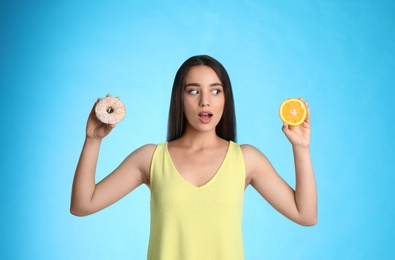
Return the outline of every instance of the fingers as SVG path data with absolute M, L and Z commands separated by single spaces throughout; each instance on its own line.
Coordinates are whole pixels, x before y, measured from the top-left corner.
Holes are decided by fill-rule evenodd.
M 306 123 L 310 124 L 310 109 L 308 105 L 309 105 L 307 101 L 304 101 L 303 97 L 298 98 L 303 102 L 306 107 L 307 113 L 305 121 Z
M 311 124 L 310 123 L 310 109 L 308 105 L 308 102 L 304 101 L 304 103 L 306 107 L 306 111 L 307 115 L 306 116 L 305 123 Z M 301 100 L 303 101 L 302 97 Z
M 97 104 L 101 99 L 102 98 L 98 98 L 93 105 L 93 106 L 90 113 L 91 115 L 95 115 L 95 108 Z
M 106 97 L 112 97 L 112 95 L 111 94 L 107 94 Z M 120 99 L 117 95 L 115 98 Z
M 310 124 L 310 110 L 307 106 L 307 115 L 305 121 L 306 123 Z
M 112 95 L 111 94 L 107 94 L 106 97 L 112 97 Z M 120 100 L 120 98 L 118 96 L 114 97 Z M 101 99 L 101 98 L 100 97 L 100 99 Z
M 287 124 L 283 122 L 282 130 L 285 134 L 288 133 L 289 129 L 290 131 L 290 126 Z

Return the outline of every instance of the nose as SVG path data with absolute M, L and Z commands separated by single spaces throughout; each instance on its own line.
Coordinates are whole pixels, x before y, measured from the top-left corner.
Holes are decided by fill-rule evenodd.
M 200 96 L 200 102 L 199 100 L 200 104 L 198 104 L 202 107 L 206 107 L 210 106 L 209 98 L 209 94 L 204 92 L 202 92 L 202 94 Z

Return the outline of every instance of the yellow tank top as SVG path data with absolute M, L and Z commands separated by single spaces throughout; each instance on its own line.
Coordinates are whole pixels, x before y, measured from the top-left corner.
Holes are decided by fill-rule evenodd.
M 151 221 L 148 260 L 211 260 L 237 260 L 244 259 L 242 236 L 242 218 L 245 180 L 245 167 L 240 145 L 230 141 L 227 153 L 220 167 L 213 178 L 203 186 L 195 187 L 184 179 L 177 171 L 172 161 L 167 148 L 167 143 L 158 145 L 154 153 L 151 165 L 150 179 L 151 199 L 150 203 L 151 213 Z

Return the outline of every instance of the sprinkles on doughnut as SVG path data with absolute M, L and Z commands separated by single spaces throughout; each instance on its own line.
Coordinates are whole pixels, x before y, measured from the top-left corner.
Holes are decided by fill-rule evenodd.
M 115 124 L 121 121 L 124 117 L 126 113 L 126 109 L 124 105 L 120 100 L 119 98 L 111 97 L 107 97 L 102 99 L 96 104 L 95 109 L 96 117 L 102 122 L 108 124 Z

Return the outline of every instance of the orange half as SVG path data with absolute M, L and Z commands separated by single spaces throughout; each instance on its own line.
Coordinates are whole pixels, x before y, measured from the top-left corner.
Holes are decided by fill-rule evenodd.
M 287 124 L 292 126 L 296 126 L 300 125 L 305 121 L 307 114 L 307 109 L 304 103 L 304 102 L 299 99 L 295 98 L 290 98 L 282 102 L 279 109 L 279 113 L 281 120 Z

